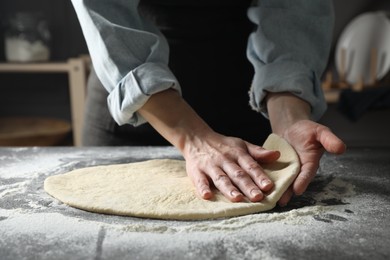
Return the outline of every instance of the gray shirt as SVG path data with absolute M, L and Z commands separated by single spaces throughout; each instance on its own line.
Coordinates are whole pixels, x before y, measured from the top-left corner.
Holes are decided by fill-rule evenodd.
M 331 0 L 259 0 L 257 4 L 248 8 L 248 17 L 257 26 L 255 31 L 249 35 L 247 51 L 247 55 L 254 67 L 255 74 L 249 91 L 250 103 L 253 109 L 267 115 L 266 107 L 263 101 L 267 92 L 289 92 L 306 101 L 311 105 L 313 121 L 319 119 L 327 108 L 320 85 L 320 79 L 327 62 L 331 42 L 333 22 L 334 18 Z M 146 122 L 137 112 L 146 102 L 151 95 L 170 88 L 174 89 L 181 93 L 181 88 L 179 83 L 168 67 L 169 46 L 165 38 L 152 23 L 142 17 L 138 12 L 137 7 L 140 0 L 72 0 L 86 40 L 97 75 L 109 93 L 108 100 L 109 111 L 119 125 L 128 124 L 139 125 Z

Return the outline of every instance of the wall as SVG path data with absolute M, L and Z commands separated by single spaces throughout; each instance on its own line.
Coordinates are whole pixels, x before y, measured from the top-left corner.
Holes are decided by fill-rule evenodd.
M 63 74 L 10 74 L 0 73 L 0 116 L 19 116 L 30 115 L 56 117 L 70 120 L 69 96 L 67 81 L 67 76 Z M 54 61 L 63 61 L 70 57 L 75 57 L 81 54 L 88 53 L 83 36 L 70 0 L 36 0 L 32 1 L 22 0 L 0 0 L 0 18 L 3 23 L 0 32 L 0 63 L 5 61 L 3 37 L 4 31 L 4 22 L 10 14 L 19 11 L 39 11 L 43 13 L 48 21 L 50 26 L 52 36 L 51 53 L 51 59 Z
M 43 13 L 49 22 L 53 39 L 52 46 L 52 60 L 63 60 L 69 57 L 77 56 L 81 53 L 87 53 L 87 49 L 74 11 L 70 0 L 0 0 L 0 16 L 2 21 L 6 20 L 8 15 L 18 11 L 38 11 Z M 3 43 L 1 40 L 0 59 L 4 61 Z

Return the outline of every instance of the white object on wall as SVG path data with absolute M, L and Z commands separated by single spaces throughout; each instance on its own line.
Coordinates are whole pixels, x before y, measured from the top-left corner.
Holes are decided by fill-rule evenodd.
M 5 39 L 5 43 L 6 57 L 7 61 L 16 62 L 23 62 L 44 61 L 48 61 L 50 54 L 50 49 L 43 42 L 38 40 L 34 42 L 31 42 L 27 40 L 15 37 L 10 37 Z
M 356 84 L 359 80 L 363 80 L 364 84 L 371 84 L 372 60 L 377 64 L 374 64 L 376 71 L 376 79 L 380 80 L 390 71 L 390 21 L 389 14 L 384 12 L 368 12 L 360 15 L 353 19 L 344 29 L 337 43 L 335 56 L 337 69 L 339 72 L 344 70 L 345 75 L 345 79 L 349 84 Z M 371 58 L 374 52 L 376 56 L 374 60 Z

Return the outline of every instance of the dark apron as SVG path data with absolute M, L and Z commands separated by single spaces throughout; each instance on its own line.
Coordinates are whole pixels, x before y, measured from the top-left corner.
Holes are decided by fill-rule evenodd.
M 251 1 L 247 0 L 233 0 L 227 1 L 213 0 L 188 2 L 181 0 L 170 0 L 160 1 L 145 0 L 140 3 L 140 12 L 152 20 L 166 37 L 170 46 L 170 57 L 169 66 L 181 84 L 184 98 L 195 110 L 213 129 L 221 134 L 238 137 L 256 144 L 262 144 L 270 132 L 269 122 L 262 115 L 251 110 L 248 93 L 253 75 L 253 68 L 246 57 L 246 49 L 248 36 L 254 28 L 252 23 L 248 20 L 246 13 Z M 106 101 L 107 93 L 93 72 L 89 80 L 86 117 L 83 141 L 84 145 L 164 145 L 169 144 L 148 124 L 137 127 L 133 127 L 129 125 L 117 126 L 109 114 Z

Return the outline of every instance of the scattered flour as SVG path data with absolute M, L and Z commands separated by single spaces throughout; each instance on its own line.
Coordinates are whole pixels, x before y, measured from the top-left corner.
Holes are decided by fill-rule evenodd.
M 325 201 L 331 199 L 338 199 L 342 200 L 342 199 L 354 196 L 356 194 L 355 190 L 355 186 L 350 183 L 343 180 L 339 178 L 335 178 L 330 182 L 326 185 L 326 186 L 321 192 L 313 193 L 313 198 L 317 201 Z
M 32 234 L 45 233 L 48 238 L 53 237 L 57 237 L 60 233 L 62 237 L 70 236 L 73 234 L 79 234 L 88 233 L 92 230 L 98 231 L 99 227 L 94 224 L 84 220 L 77 218 L 67 217 L 59 213 L 43 213 L 27 214 L 15 214 L 2 221 L 0 229 L 2 232 L 7 233 L 11 232 L 13 234 L 24 233 Z
M 311 220 L 313 216 L 320 215 L 334 210 L 336 206 L 328 205 L 325 203 L 329 200 L 340 201 L 344 201 L 351 199 L 356 193 L 353 185 L 339 178 L 334 178 L 324 187 L 322 191 L 309 193 L 309 196 L 312 196 L 316 202 L 317 201 L 315 205 L 294 209 L 284 212 L 278 212 L 270 213 L 264 212 L 262 213 L 217 220 L 213 221 L 194 221 L 189 223 L 185 222 L 181 225 L 171 226 L 173 225 L 156 225 L 138 223 L 124 226 L 117 226 L 116 228 L 126 232 L 141 232 L 164 233 L 191 232 L 201 232 L 220 231 L 224 232 L 229 231 L 235 231 L 251 227 L 256 224 L 277 222 L 285 224 L 294 225 L 306 224 Z
M 14 177 L 21 178 L 27 178 L 32 179 L 45 172 L 50 171 L 58 167 L 59 161 L 54 155 L 52 159 L 48 158 L 47 160 L 43 161 L 36 160 L 36 158 L 32 157 L 23 161 L 23 163 L 17 162 L 8 165 L 4 168 L 0 168 L 0 174 L 1 178 L 5 179 L 16 178 Z
M 29 200 L 28 202 L 28 206 L 33 209 L 46 209 L 47 207 L 40 204 L 33 200 Z
M 142 232 L 165 233 L 190 232 L 200 232 L 223 231 L 221 232 L 235 231 L 247 228 L 251 228 L 254 224 L 278 222 L 281 222 L 285 224 L 299 224 L 303 221 L 307 222 L 303 217 L 319 214 L 331 208 L 323 206 L 310 206 L 303 208 L 280 213 L 262 213 L 224 219 L 211 221 L 196 221 L 186 224 L 176 226 L 168 225 L 156 225 L 134 224 L 116 227 L 125 232 Z
M 28 181 L 23 181 L 21 182 L 15 183 L 7 185 L 2 185 L 0 182 L 0 198 L 4 198 L 9 195 L 14 195 L 19 193 L 24 193 L 27 191 L 27 187 L 29 183 Z
M 57 166 L 66 164 L 66 167 L 73 167 L 72 161 L 79 161 L 85 154 L 79 152 L 67 157 L 67 161 L 62 161 L 62 155 L 54 153 L 45 156 L 45 160 L 37 160 L 38 156 L 32 155 L 25 159 L 23 163 L 8 164 L 5 169 L 0 169 L 0 175 L 6 182 L 0 184 L 0 198 L 5 197 L 21 199 L 12 210 L 0 208 L 0 245 L 17 244 L 27 244 L 32 240 L 39 240 L 44 255 L 43 259 L 49 259 L 62 253 L 79 255 L 95 253 L 104 242 L 105 253 L 109 253 L 108 248 L 127 253 L 129 242 L 133 251 L 137 247 L 143 255 L 146 249 L 150 255 L 156 255 L 160 252 L 185 250 L 178 255 L 184 255 L 189 259 L 195 259 L 196 256 L 205 255 L 212 257 L 227 254 L 232 260 L 238 252 L 244 253 L 246 259 L 278 259 L 279 252 L 276 252 L 270 243 L 278 236 L 294 239 L 298 230 L 314 228 L 323 222 L 318 222 L 313 217 L 317 215 L 324 216 L 331 214 L 336 206 L 330 206 L 322 202 L 328 200 L 347 200 L 355 194 L 353 185 L 339 178 L 326 180 L 320 190 L 312 191 L 307 194 L 308 198 L 314 198 L 316 204 L 282 212 L 266 212 L 231 218 L 206 221 L 164 221 L 111 216 L 90 213 L 70 208 L 45 194 L 40 181 L 46 176 L 64 168 Z M 302 246 L 311 241 L 311 237 L 302 235 Z M 165 148 L 153 154 L 156 158 L 168 152 Z M 251 243 L 258 236 L 262 236 L 262 245 Z M 92 165 L 102 163 L 99 159 L 87 161 Z M 58 245 L 58 249 L 52 248 L 46 252 L 47 245 Z M 116 155 L 107 154 L 107 162 Z M 155 245 L 154 251 L 147 246 L 151 244 Z M 28 252 L 21 251 L 20 255 L 28 255 Z M 137 158 L 137 154 L 128 155 Z M 172 149 L 172 157 L 176 153 Z M 199 252 L 200 248 L 206 252 Z M 12 178 L 18 178 L 17 182 Z
M 46 226 L 54 226 L 63 232 L 68 232 L 69 226 L 74 226 L 81 223 L 88 225 L 99 226 L 104 226 L 104 228 L 129 233 L 144 233 L 165 234 L 182 233 L 205 232 L 229 232 L 252 228 L 255 224 L 274 223 L 293 225 L 307 224 L 313 220 L 313 216 L 322 214 L 331 211 L 334 207 L 327 205 L 322 205 L 320 202 L 332 199 L 337 200 L 347 199 L 355 194 L 353 185 L 338 178 L 334 178 L 319 192 L 314 192 L 310 195 L 318 202 L 314 205 L 291 210 L 284 212 L 264 212 L 262 213 L 224 219 L 205 221 L 151 221 L 134 218 L 134 221 L 130 221 L 115 223 L 108 223 L 96 221 L 79 219 L 74 217 L 63 215 L 59 213 L 44 213 L 51 212 L 50 208 L 66 208 L 69 207 L 49 197 L 44 199 L 40 194 L 31 194 L 27 192 L 29 181 L 24 181 L 7 185 L 3 188 L 0 184 L 0 197 L 18 194 L 23 195 L 23 198 L 26 202 L 27 208 L 19 209 L 19 212 L 25 212 L 25 217 L 20 216 L 14 220 L 20 219 L 20 222 L 28 220 L 34 227 L 43 223 L 32 223 L 40 220 L 44 220 Z M 33 214 L 36 210 L 40 210 L 40 214 Z M 45 200 L 49 200 L 49 203 L 42 203 L 42 199 L 46 202 Z M 59 220 L 63 224 L 57 225 Z M 5 214 L 3 214 L 0 210 L 0 217 Z M 283 229 L 283 224 L 278 226 Z M 15 209 L 10 212 L 15 212 Z
M 352 258 L 354 252 L 362 252 L 363 258 L 380 258 L 382 252 L 388 253 L 387 212 L 388 196 L 379 196 L 374 192 L 360 192 L 361 186 L 354 187 L 348 179 L 355 179 L 355 175 L 344 174 L 349 168 L 344 169 L 342 163 L 334 169 L 316 177 L 312 187 L 292 206 L 293 210 L 280 209 L 284 212 L 267 212 L 232 218 L 206 221 L 164 221 L 95 214 L 74 209 L 51 198 L 42 189 L 43 181 L 47 175 L 55 174 L 70 168 L 113 162 L 119 162 L 118 158 L 130 158 L 137 160 L 144 158 L 158 158 L 165 156 L 176 158 L 180 155 L 175 150 L 166 148 L 146 150 L 119 148 L 114 151 L 102 155 L 99 149 L 78 150 L 71 153 L 65 149 L 42 153 L 34 148 L 17 148 L 10 150 L 10 156 L 0 158 L 0 240 L 0 259 L 69 259 L 69 256 L 79 259 L 119 259 L 125 256 L 131 259 L 290 259 L 302 259 L 315 249 L 320 249 L 331 257 Z M 368 179 L 376 184 L 380 180 Z

